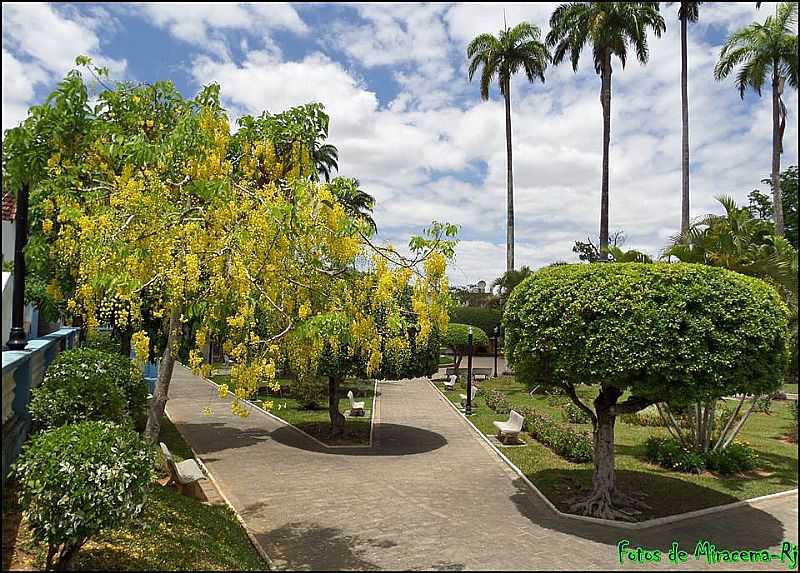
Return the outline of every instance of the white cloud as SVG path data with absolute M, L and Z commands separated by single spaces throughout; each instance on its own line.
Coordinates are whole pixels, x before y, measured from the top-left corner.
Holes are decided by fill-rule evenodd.
M 13 127 L 26 117 L 28 108 L 34 103 L 36 86 L 51 85 L 74 67 L 75 56 L 88 54 L 98 66 L 107 66 L 115 77 L 123 76 L 127 66 L 126 61 L 104 57 L 96 30 L 103 22 L 95 17 L 82 15 L 68 8 L 59 11 L 51 5 L 39 3 L 3 4 L 2 20 L 3 24 L 3 92 L 2 96 L 3 114 L 2 130 Z M 110 25 L 106 19 L 104 25 Z

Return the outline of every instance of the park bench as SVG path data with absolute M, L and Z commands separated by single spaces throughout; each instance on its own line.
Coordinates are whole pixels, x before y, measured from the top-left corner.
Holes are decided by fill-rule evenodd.
M 445 379 L 443 383 L 446 390 L 454 390 L 458 378 L 455 374 L 451 374 Z
M 494 421 L 493 424 L 498 430 L 497 439 L 503 443 L 507 443 L 508 439 L 512 438 L 516 441 L 519 441 L 519 435 L 522 430 L 524 420 L 523 416 L 511 409 L 508 420 L 504 422 L 500 421 Z
M 478 379 L 485 380 L 491 378 L 493 372 L 492 368 L 473 368 L 472 370 L 473 380 Z M 465 368 L 446 368 L 446 374 L 448 377 L 452 375 L 459 376 L 462 374 L 467 374 L 468 370 Z
M 166 462 L 170 476 L 168 484 L 175 484 L 180 492 L 195 497 L 202 497 L 202 492 L 198 493 L 197 481 L 207 478 L 206 477 L 196 460 L 190 459 L 176 463 L 174 458 L 168 447 L 161 441 L 160 446 Z
M 364 411 L 365 403 L 363 402 L 356 402 L 354 399 L 354 395 L 352 390 L 349 390 L 347 396 L 349 400 L 350 404 L 350 416 L 365 416 L 365 409 Z
M 471 387 L 471 398 L 470 402 L 474 403 L 475 398 L 479 390 L 478 386 L 473 384 Z M 466 407 L 467 399 L 467 395 L 464 394 L 460 394 L 461 402 L 461 407 Z

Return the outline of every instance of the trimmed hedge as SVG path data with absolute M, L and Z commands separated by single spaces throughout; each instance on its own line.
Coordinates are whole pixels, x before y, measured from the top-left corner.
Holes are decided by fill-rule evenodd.
M 706 469 L 724 475 L 728 475 L 757 468 L 758 463 L 758 457 L 755 451 L 745 444 L 734 442 L 724 449 L 706 453 L 695 452 L 681 445 L 676 439 L 663 437 L 653 436 L 645 444 L 645 455 L 648 460 L 665 468 L 687 473 L 700 473 Z
M 567 460 L 578 463 L 583 463 L 591 461 L 593 457 L 593 447 L 592 436 L 590 432 L 577 430 L 567 425 L 560 424 L 547 415 L 541 414 L 530 408 L 522 408 L 518 412 L 524 416 L 524 429 L 530 433 L 533 437 Z
M 562 414 L 566 422 L 577 424 L 591 423 L 591 418 L 587 413 L 572 402 L 567 402 L 562 408 Z
M 494 412 L 498 414 L 505 415 L 509 414 L 512 409 L 513 408 L 503 392 L 496 390 L 490 390 L 486 393 L 485 400 L 487 406 Z
M 447 335 L 444 340 L 444 344 L 454 350 L 459 354 L 466 352 L 468 341 L 468 333 L 469 325 L 457 323 L 449 323 L 448 328 Z M 477 327 L 473 327 L 473 349 L 482 346 L 486 346 L 490 343 L 487 334 L 481 329 Z

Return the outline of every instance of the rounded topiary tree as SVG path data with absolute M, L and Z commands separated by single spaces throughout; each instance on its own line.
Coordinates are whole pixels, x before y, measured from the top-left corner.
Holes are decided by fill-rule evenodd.
M 506 354 L 517 376 L 530 384 L 546 384 L 561 387 L 592 420 L 594 431 L 594 469 L 592 493 L 574 505 L 573 511 L 604 518 L 627 517 L 626 508 L 638 504 L 634 496 L 621 494 L 615 487 L 614 456 L 614 426 L 617 415 L 635 412 L 660 401 L 681 404 L 741 393 L 762 395 L 780 386 L 787 357 L 786 331 L 788 311 L 777 292 L 763 281 L 722 269 L 703 265 L 618 263 L 559 266 L 540 270 L 520 284 L 511 295 L 504 314 Z M 578 398 L 574 387 L 579 384 L 597 385 L 600 391 L 591 409 Z M 631 396 L 618 402 L 626 391 Z
M 460 369 L 460 364 L 463 357 L 468 351 L 468 332 L 471 325 L 455 323 L 449 323 L 446 336 L 444 338 L 444 344 L 453 352 L 454 358 L 454 365 L 456 369 Z M 473 326 L 473 349 L 482 346 L 487 346 L 489 343 L 488 335 L 481 329 Z
M 93 349 L 75 349 L 60 354 L 48 367 L 41 385 L 33 390 L 29 408 L 36 430 L 46 430 L 67 424 L 93 420 L 117 422 L 130 419 L 126 391 L 135 392 L 130 383 L 132 362 L 120 356 L 122 363 L 116 360 L 117 356 Z M 137 409 L 143 406 L 137 402 Z
M 150 448 L 136 432 L 114 424 L 103 422 L 84 422 L 65 426 L 38 435 L 26 446 L 14 468 L 14 474 L 20 487 L 20 503 L 28 520 L 34 541 L 48 543 L 47 569 L 69 570 L 71 562 L 82 545 L 101 530 L 117 527 L 141 511 L 147 490 L 154 477 Z

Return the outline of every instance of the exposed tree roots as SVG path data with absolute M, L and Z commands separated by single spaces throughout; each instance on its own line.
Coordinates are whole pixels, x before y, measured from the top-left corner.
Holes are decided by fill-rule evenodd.
M 605 490 L 594 491 L 586 497 L 573 504 L 570 509 L 576 514 L 605 519 L 629 521 L 635 521 L 635 517 L 641 514 L 643 510 L 651 508 L 641 500 L 646 495 L 638 492 L 625 494 L 615 489 L 611 491 Z

